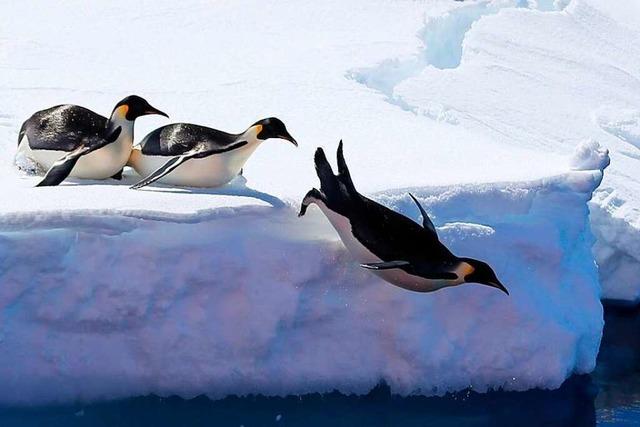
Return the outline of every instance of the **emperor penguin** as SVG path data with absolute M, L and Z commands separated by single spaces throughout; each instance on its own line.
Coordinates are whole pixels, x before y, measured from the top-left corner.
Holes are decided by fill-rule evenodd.
M 69 176 L 88 179 L 121 178 L 122 170 L 129 158 L 133 144 L 134 119 L 145 115 L 156 114 L 168 117 L 167 114 L 153 107 L 145 99 L 132 94 L 117 103 L 108 119 L 86 108 L 76 105 L 60 105 L 36 112 L 24 122 L 19 132 L 18 151 L 48 170 L 44 178 L 37 186 L 56 186 Z
M 297 146 L 297 142 L 289 133 L 284 123 L 277 118 L 273 117 L 257 121 L 242 133 L 234 134 L 194 124 L 182 123 L 171 124 L 157 129 L 146 136 L 139 145 L 133 149 L 129 163 L 144 179 L 132 186 L 131 189 L 138 189 L 157 181 L 172 185 L 194 187 L 217 187 L 227 183 L 240 174 L 245 163 L 258 146 L 264 141 L 271 138 L 278 138 L 286 140 Z
M 415 197 L 409 194 L 422 214 L 422 225 L 360 194 L 355 188 L 343 155 L 343 146 L 341 140 L 337 152 L 338 176 L 334 174 L 322 148 L 318 148 L 315 154 L 315 168 L 320 181 L 320 190 L 312 188 L 303 199 L 299 216 L 303 216 L 310 204 L 316 204 L 332 224 L 346 247 L 363 268 L 370 270 L 391 284 L 411 291 L 422 292 L 432 292 L 443 288 L 469 283 L 481 284 L 496 288 L 508 294 L 508 291 L 498 279 L 492 268 L 485 262 L 470 258 L 457 257 L 439 240 L 436 229 L 426 212 Z

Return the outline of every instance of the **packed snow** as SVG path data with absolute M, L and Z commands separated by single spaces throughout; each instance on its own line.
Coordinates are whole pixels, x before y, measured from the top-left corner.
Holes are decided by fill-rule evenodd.
M 122 397 L 146 393 L 223 396 L 232 393 L 282 394 L 319 391 L 365 392 L 383 378 L 400 394 L 435 394 L 462 389 L 557 387 L 571 374 L 589 372 L 594 366 L 602 330 L 601 283 L 607 298 L 639 300 L 640 178 L 638 174 L 638 33 L 631 14 L 602 0 L 544 1 L 404 1 L 379 0 L 184 2 L 135 3 L 119 0 L 90 5 L 78 0 L 65 0 L 49 6 L 3 1 L 4 22 L 1 29 L 0 179 L 0 403 L 22 403 Z M 137 192 L 127 188 L 139 178 L 128 169 L 122 182 L 70 180 L 57 188 L 35 188 L 34 164 L 14 157 L 20 123 L 36 110 L 62 103 L 77 103 L 107 116 L 118 100 L 135 92 L 172 118 L 144 117 L 136 122 L 136 141 L 157 126 L 182 120 L 237 132 L 262 117 L 278 116 L 301 145 L 267 140 L 247 163 L 242 177 L 219 189 L 201 190 L 153 186 Z M 488 287 L 469 285 L 424 296 L 394 288 L 354 264 L 323 217 L 315 210 L 300 220 L 294 216 L 301 197 L 317 183 L 311 158 L 317 145 L 332 153 L 341 138 L 357 188 L 381 202 L 418 220 L 407 190 L 421 199 L 453 252 L 490 261 L 511 293 L 509 297 Z
M 16 224 L 2 235 L 2 303 L 0 400 L 3 404 L 104 399 L 151 393 L 189 397 L 204 393 L 212 397 L 247 393 L 282 394 L 332 391 L 366 393 L 382 378 L 399 394 L 437 394 L 465 388 L 523 390 L 534 387 L 557 388 L 569 374 L 593 370 L 603 324 L 596 267 L 590 254 L 593 237 L 589 230 L 587 201 L 603 176 L 599 169 L 576 171 L 537 181 L 411 189 L 432 215 L 443 240 L 457 253 L 490 261 L 510 291 L 510 296 L 485 286 L 469 284 L 432 294 L 411 293 L 387 284 L 354 263 L 321 213 L 313 207 L 304 218 L 297 218 L 292 207 L 238 206 L 205 220 L 196 213 L 182 221 L 96 215 L 75 212 L 45 224 Z M 388 190 L 373 197 L 417 220 L 420 216 L 405 190 Z
M 590 206 L 595 213 L 592 224 L 598 240 L 596 257 L 601 269 L 601 279 L 605 298 L 640 302 L 640 197 L 639 149 L 640 49 L 638 45 L 640 13 L 636 2 L 613 2 L 594 0 L 520 2 L 506 0 L 469 2 L 438 16 L 428 17 L 418 35 L 422 44 L 411 54 L 395 55 L 374 66 L 355 70 L 351 75 L 354 79 L 383 94 L 390 103 L 424 118 L 453 124 L 513 146 L 528 147 L 548 153 L 567 153 L 585 139 L 595 139 L 611 150 L 612 166 Z

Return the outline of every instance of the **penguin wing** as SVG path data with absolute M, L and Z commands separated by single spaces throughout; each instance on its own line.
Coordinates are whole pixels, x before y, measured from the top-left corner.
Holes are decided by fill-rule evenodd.
M 81 145 L 55 162 L 47 172 L 42 180 L 36 185 L 37 187 L 50 186 L 54 186 L 58 185 L 66 179 L 73 169 L 80 157 L 105 146 L 115 141 L 121 133 L 121 127 L 118 127 L 105 138 L 93 139 L 92 140 L 85 138 Z
M 359 265 L 365 269 L 378 270 L 384 270 L 398 268 L 404 266 L 410 265 L 409 261 L 403 261 L 399 260 L 397 261 L 393 261 L 373 263 L 363 263 Z
M 452 280 L 458 277 L 454 272 L 438 269 L 429 268 L 427 272 L 413 268 L 414 271 L 422 277 L 433 280 L 441 279 L 444 280 Z M 412 266 L 411 262 L 399 260 L 397 261 L 393 261 L 374 263 L 365 263 L 359 265 L 363 268 L 378 271 Z
M 139 189 L 148 185 L 162 178 L 190 159 L 199 158 L 203 158 L 211 155 L 218 154 L 233 150 L 241 147 L 247 144 L 249 142 L 244 140 L 222 148 L 218 148 L 208 149 L 201 147 L 179 156 L 172 158 L 159 168 L 147 177 L 130 187 L 132 189 Z
M 142 154 L 157 156 L 165 156 L 169 157 L 186 155 L 204 145 L 211 149 L 221 149 L 238 142 L 238 136 L 214 129 L 198 125 L 187 123 L 175 123 L 158 128 L 146 135 L 140 143 Z
M 436 239 L 438 239 L 437 232 L 435 227 L 433 223 L 429 217 L 427 213 L 417 199 L 410 193 L 409 194 L 410 196 L 413 200 L 419 209 L 423 219 L 423 225 L 424 229 L 430 231 Z

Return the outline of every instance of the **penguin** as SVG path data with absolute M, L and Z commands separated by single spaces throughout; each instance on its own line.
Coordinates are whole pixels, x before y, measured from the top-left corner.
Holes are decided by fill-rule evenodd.
M 233 134 L 195 124 L 181 123 L 172 124 L 156 129 L 145 137 L 138 147 L 134 147 L 129 163 L 140 175 L 146 177 L 130 188 L 138 189 L 159 180 L 170 185 L 197 187 L 217 187 L 227 183 L 240 174 L 245 163 L 258 146 L 264 141 L 271 138 L 280 138 L 291 142 L 294 146 L 298 146 L 297 142 L 289 133 L 281 120 L 273 117 L 257 121 L 241 134 Z
M 69 176 L 88 179 L 104 179 L 112 177 L 121 180 L 122 170 L 129 158 L 133 142 L 134 119 L 145 115 L 156 114 L 168 117 L 167 114 L 153 107 L 145 99 L 132 94 L 117 103 L 108 119 L 86 108 L 76 105 L 60 105 L 36 112 L 24 122 L 20 130 L 18 140 L 18 150 L 43 167 L 49 169 L 44 178 L 37 186 L 56 186 Z
M 415 197 L 410 194 L 422 216 L 422 225 L 360 194 L 355 188 L 343 155 L 343 145 L 341 140 L 337 152 L 338 176 L 334 174 L 322 148 L 318 148 L 315 154 L 315 168 L 320 181 L 320 189 L 313 188 L 304 196 L 298 216 L 303 216 L 311 204 L 317 205 L 336 230 L 347 249 L 359 262 L 361 267 L 370 270 L 389 283 L 407 290 L 419 292 L 432 292 L 443 288 L 469 283 L 483 284 L 499 289 L 508 295 L 508 291 L 487 263 L 475 259 L 457 257 L 439 240 L 436 229 L 426 212 Z

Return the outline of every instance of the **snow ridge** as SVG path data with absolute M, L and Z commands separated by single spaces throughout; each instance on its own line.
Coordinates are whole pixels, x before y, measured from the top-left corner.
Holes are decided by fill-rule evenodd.
M 422 41 L 422 49 L 412 57 L 387 59 L 374 67 L 351 70 L 347 73 L 347 77 L 383 94 L 388 102 L 410 112 L 453 124 L 457 124 L 456 115 L 460 113 L 452 111 L 444 105 L 435 104 L 427 108 L 412 105 L 394 91 L 395 87 L 405 80 L 419 74 L 428 67 L 444 70 L 457 68 L 462 60 L 465 36 L 472 26 L 484 16 L 496 14 L 502 9 L 516 7 L 544 11 L 556 11 L 563 10 L 569 2 L 510 0 L 488 0 L 462 5 L 442 15 L 426 18 L 424 26 L 417 36 Z
M 2 350 L 0 404 L 19 404 L 116 398 L 151 393 L 189 397 L 204 393 L 214 398 L 232 394 L 260 393 L 278 395 L 331 391 L 366 393 L 383 378 L 395 393 L 432 395 L 472 387 L 480 392 L 490 389 L 525 390 L 533 387 L 556 388 L 571 374 L 590 372 L 594 367 L 603 325 L 597 270 L 590 251 L 594 240 L 589 227 L 587 202 L 602 177 L 602 170 L 575 170 L 539 181 L 410 189 L 431 213 L 444 242 L 456 253 L 489 261 L 512 294 L 508 296 L 482 285 L 466 285 L 431 294 L 412 293 L 389 285 L 357 266 L 350 258 L 323 216 L 313 207 L 304 218 L 296 218 L 296 207 L 244 209 L 189 223 L 158 221 L 114 215 L 93 217 L 76 211 L 63 223 L 42 222 L 38 228 L 6 230 L 0 234 L 0 346 Z M 405 190 L 390 190 L 372 197 L 418 220 L 419 213 Z M 595 154 L 602 149 L 589 143 Z

